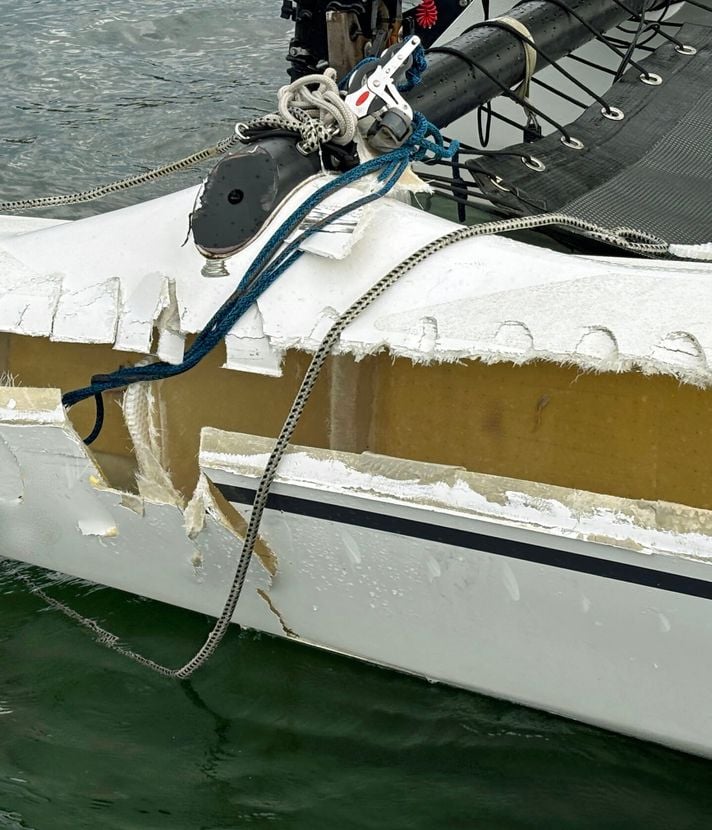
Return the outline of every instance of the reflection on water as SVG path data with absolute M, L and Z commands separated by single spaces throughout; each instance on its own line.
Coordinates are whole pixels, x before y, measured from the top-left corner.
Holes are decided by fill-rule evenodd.
M 238 828 L 249 826 L 375 828 L 505 827 L 656 828 L 707 827 L 710 769 L 707 763 L 539 713 L 364 665 L 270 637 L 232 631 L 210 665 L 190 682 L 179 684 L 159 678 L 101 648 L 83 632 L 21 589 L 14 575 L 17 566 L 6 563 L 1 577 L 0 698 L 12 714 L 0 719 L 0 819 L 0 827 L 187 828 Z M 209 622 L 200 616 L 105 589 L 86 589 L 76 583 L 51 587 L 53 593 L 101 621 L 144 651 L 175 665 L 182 661 L 205 635 Z
M 229 135 L 236 119 L 250 117 L 271 107 L 274 90 L 286 80 L 285 52 L 290 30 L 279 17 L 279 4 L 249 0 L 215 0 L 175 3 L 164 0 L 92 3 L 87 0 L 71 1 L 0 0 L 3 34 L 2 86 L 3 105 L 0 117 L 0 182 L 3 200 L 79 190 L 180 157 Z M 104 210 L 199 181 L 200 172 L 191 171 L 165 183 L 109 197 L 100 204 Z M 97 209 L 86 205 L 61 216 L 82 216 Z
M 712 794 L 710 764 L 518 707 L 435 685 L 264 636 L 232 631 L 210 665 L 190 683 L 179 684 L 159 678 L 97 646 L 87 634 L 27 593 L 11 563 L 0 563 L 0 829 L 47 830 L 166 828 L 173 830 L 234 830 L 247 827 L 432 829 L 437 828 L 708 828 Z M 286 25 L 278 18 L 279 0 L 150 0 L 89 2 L 85 0 L 0 0 L 3 38 L 0 123 L 0 198 L 7 200 L 81 189 L 176 158 L 227 135 L 236 119 L 270 108 L 275 88 L 285 80 Z M 177 665 L 202 641 L 210 621 L 174 608 L 74 582 L 52 586 L 53 593 L 121 634 L 142 652 Z M 200 173 L 190 172 L 172 180 L 57 214 L 68 218 L 123 204 L 197 181 Z

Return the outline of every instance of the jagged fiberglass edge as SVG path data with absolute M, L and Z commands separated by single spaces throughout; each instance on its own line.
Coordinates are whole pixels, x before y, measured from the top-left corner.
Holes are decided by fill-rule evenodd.
M 412 161 L 426 158 L 449 159 L 457 152 L 458 142 L 452 142 L 446 147 L 441 133 L 419 113 L 414 113 L 414 132 L 403 146 L 384 155 L 367 161 L 328 182 L 298 207 L 271 236 L 245 273 L 238 286 L 199 334 L 179 365 L 162 362 L 122 369 L 107 375 L 93 376 L 90 386 L 64 394 L 62 400 L 64 407 L 70 407 L 93 396 L 97 407 L 96 424 L 84 443 L 90 444 L 100 435 L 104 418 L 103 392 L 140 382 L 149 382 L 179 375 L 191 369 L 216 346 L 268 287 L 302 255 L 301 245 L 307 238 L 348 214 L 388 194 L 397 183 Z M 117 638 L 63 604 L 55 601 L 42 592 L 44 599 L 97 634 L 99 641 L 121 654 L 163 675 L 180 679 L 187 678 L 206 662 L 218 646 L 228 627 L 240 595 L 251 559 L 268 493 L 279 463 L 322 365 L 342 328 L 378 295 L 380 291 L 367 302 L 346 312 L 328 334 L 305 377 L 300 393 L 285 424 L 260 486 L 231 590 L 222 613 L 203 646 L 189 662 L 177 670 L 170 669 L 117 644 Z M 277 254 L 279 248 L 306 217 L 330 195 L 374 173 L 381 185 L 377 190 L 333 212 L 304 231 Z
M 93 376 L 90 386 L 64 394 L 63 399 L 64 406 L 69 407 L 93 396 L 97 403 L 97 421 L 86 443 L 91 444 L 100 434 L 103 420 L 102 393 L 137 382 L 160 380 L 181 374 L 192 368 L 221 341 L 234 325 L 274 281 L 302 255 L 301 245 L 310 236 L 346 215 L 388 194 L 413 160 L 424 160 L 429 152 L 434 158 L 449 159 L 457 152 L 458 142 L 453 142 L 447 148 L 439 131 L 420 114 L 415 113 L 415 131 L 405 145 L 385 155 L 367 161 L 328 182 L 296 209 L 273 234 L 248 269 L 235 290 L 198 335 L 181 363 L 176 365 L 163 362 L 122 369 L 110 374 Z M 373 173 L 378 173 L 378 181 L 383 182 L 379 189 L 333 212 L 304 231 L 270 262 L 289 235 L 311 212 L 329 196 Z
M 42 593 L 43 597 L 59 610 L 97 634 L 99 641 L 116 652 L 164 676 L 176 679 L 186 679 L 205 664 L 219 646 L 230 624 L 242 591 L 258 537 L 262 517 L 267 506 L 268 496 L 279 466 L 313 388 L 326 360 L 345 328 L 351 323 L 384 292 L 417 265 L 435 253 L 459 241 L 473 237 L 552 225 L 568 226 L 578 231 L 593 232 L 606 237 L 610 243 L 625 247 L 628 243 L 624 237 L 618 237 L 597 226 L 564 214 L 551 214 L 543 216 L 504 220 L 457 229 L 433 241 L 414 253 L 379 280 L 344 312 L 328 331 L 314 355 L 267 462 L 256 491 L 247 529 L 230 591 L 218 620 L 202 646 L 188 662 L 178 669 L 171 669 L 118 644 L 117 636 L 101 628 L 92 620 L 81 616 L 71 609 Z M 660 242 L 650 238 L 649 243 L 653 248 Z

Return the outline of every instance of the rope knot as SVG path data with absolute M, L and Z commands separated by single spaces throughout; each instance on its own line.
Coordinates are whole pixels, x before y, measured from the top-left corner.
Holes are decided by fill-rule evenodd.
M 251 121 L 249 126 L 292 130 L 300 135 L 299 149 L 306 154 L 314 153 L 324 143 L 331 141 L 339 145 L 346 145 L 353 141 L 357 127 L 356 116 L 341 97 L 336 79 L 336 71 L 330 67 L 322 74 L 307 75 L 278 90 L 278 111 Z

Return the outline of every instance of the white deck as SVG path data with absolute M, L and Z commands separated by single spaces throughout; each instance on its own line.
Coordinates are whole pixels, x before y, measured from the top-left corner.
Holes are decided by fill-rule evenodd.
M 465 358 L 522 363 L 542 359 L 593 369 L 620 371 L 634 367 L 672 375 L 701 386 L 712 385 L 712 322 L 705 310 L 712 306 L 712 263 L 649 263 L 630 260 L 574 257 L 494 236 L 459 242 L 416 267 L 345 331 L 339 348 L 358 357 L 384 349 L 420 362 L 461 360 Z M 312 182 L 295 195 L 263 234 L 228 262 L 230 277 L 208 279 L 201 276 L 202 259 L 190 243 L 182 247 L 196 190 L 190 189 L 126 209 L 73 222 L 52 225 L 41 220 L 33 231 L 31 219 L 0 220 L 0 330 L 61 341 L 113 343 L 117 349 L 148 353 L 154 328 L 160 329 L 159 357 L 179 362 L 185 335 L 200 330 L 230 293 L 272 229 L 318 183 Z M 270 374 L 277 374 L 285 349 L 314 350 L 336 316 L 375 281 L 415 250 L 457 226 L 389 198 L 366 214 L 350 254 L 341 260 L 306 253 L 259 301 L 227 337 L 228 367 Z

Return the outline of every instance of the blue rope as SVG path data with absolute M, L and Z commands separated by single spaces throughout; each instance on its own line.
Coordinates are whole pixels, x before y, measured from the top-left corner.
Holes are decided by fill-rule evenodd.
M 406 78 L 405 82 L 397 86 L 398 91 L 403 92 L 409 92 L 421 83 L 423 74 L 427 70 L 428 64 L 423 46 L 419 46 L 414 52 L 412 58 L 412 65 L 406 72 Z
M 219 344 L 243 315 L 256 301 L 303 253 L 300 247 L 304 240 L 345 215 L 386 195 L 394 186 L 412 161 L 425 159 L 429 154 L 440 159 L 449 159 L 457 152 L 460 143 L 452 142 L 447 148 L 439 130 L 427 121 L 421 113 L 415 113 L 413 133 L 404 146 L 363 163 L 326 183 L 300 205 L 282 224 L 267 242 L 247 270 L 236 289 L 217 311 L 195 339 L 180 364 L 170 364 L 163 361 L 143 366 L 122 368 L 108 374 L 93 376 L 89 386 L 64 394 L 62 401 L 65 407 L 70 407 L 92 396 L 97 400 L 97 416 L 94 428 L 85 443 L 92 443 L 100 434 L 103 423 L 102 393 L 138 382 L 155 381 L 179 375 L 191 369 Z M 377 173 L 377 179 L 381 184 L 379 189 L 335 211 L 303 232 L 278 253 L 288 237 L 313 210 L 332 194 L 372 173 Z

